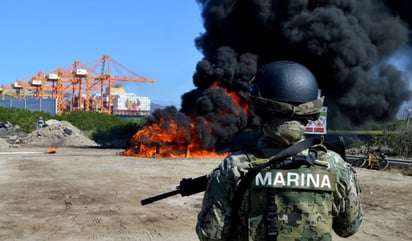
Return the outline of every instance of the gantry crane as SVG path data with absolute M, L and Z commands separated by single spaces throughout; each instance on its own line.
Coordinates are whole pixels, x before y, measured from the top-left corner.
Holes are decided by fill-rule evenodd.
M 48 73 L 40 71 L 32 76 L 28 82 L 21 81 L 21 80 L 14 82 L 11 86 L 16 91 L 16 95 L 24 98 L 26 95 L 26 91 L 31 91 L 36 98 L 44 98 L 46 93 L 52 98 L 57 99 L 57 113 L 60 114 L 64 111 L 68 110 L 79 109 L 87 111 L 93 106 L 97 105 L 100 112 L 112 113 L 112 88 L 121 84 L 121 82 L 134 82 L 153 83 L 155 81 L 142 76 L 129 69 L 112 58 L 108 55 L 104 55 L 102 58 L 89 64 L 84 64 L 77 60 L 67 67 L 60 67 Z M 64 98 L 66 93 L 71 93 L 71 105 L 69 108 Z M 92 98 L 92 93 L 100 92 L 100 100 Z M 122 70 L 121 74 L 117 73 L 113 74 L 111 69 Z M 1 89 L 3 95 L 9 87 L 5 87 Z M 83 92 L 85 92 L 85 98 L 83 98 Z
M 111 114 L 112 98 L 112 87 L 119 84 L 119 82 L 138 82 L 151 83 L 155 82 L 155 81 L 142 76 L 129 69 L 112 58 L 108 55 L 105 55 L 100 59 L 88 70 L 90 74 L 88 77 L 89 81 L 88 83 L 92 86 L 97 85 L 101 85 L 101 93 L 103 97 L 103 86 L 107 86 L 107 93 L 106 91 L 107 99 L 107 110 L 109 114 Z M 115 68 L 125 73 L 127 73 L 122 76 L 113 76 L 111 70 Z M 86 100 L 90 100 L 90 93 L 86 92 Z M 101 98 L 101 102 L 100 106 L 103 107 L 104 105 L 104 98 Z M 100 70 L 100 72 L 96 71 Z
M 20 99 L 24 98 L 28 95 L 33 96 L 35 95 L 36 87 L 31 86 L 30 84 L 25 82 L 21 80 L 17 80 L 12 84 L 12 88 L 16 90 L 16 95 L 18 99 Z
M 46 83 L 48 79 L 45 77 L 47 76 L 44 72 L 40 71 L 39 72 L 33 75 L 29 81 L 30 85 L 34 91 L 34 95 L 36 98 L 40 98 L 42 99 L 46 97 L 46 93 L 48 93 L 47 96 L 51 96 L 50 95 L 53 91 L 52 87 Z
M 42 86 L 37 84 L 31 85 L 31 82 L 25 82 L 24 79 L 19 79 L 9 85 L 2 85 L 0 89 L 2 94 L 2 100 L 4 100 L 6 94 L 9 96 L 19 99 L 25 98 L 27 96 L 33 96 L 37 97 L 38 95 L 41 91 Z
M 2 100 L 5 100 L 5 96 L 7 95 L 12 96 L 17 98 L 17 94 L 16 92 L 12 92 L 13 88 L 11 85 L 1 85 L 0 90 L 2 98 Z
M 69 93 L 71 88 L 71 105 L 70 110 L 72 110 L 76 99 L 75 95 L 78 94 L 78 100 L 80 100 L 82 95 L 83 87 L 83 80 L 87 74 L 87 66 L 83 64 L 77 60 L 72 64 L 65 68 L 60 67 L 48 74 L 47 79 L 48 82 L 51 82 L 52 86 L 52 97 L 57 99 L 57 113 L 60 114 L 64 111 L 68 109 L 67 104 L 64 99 L 66 93 Z M 79 101 L 78 105 L 79 109 L 81 104 Z

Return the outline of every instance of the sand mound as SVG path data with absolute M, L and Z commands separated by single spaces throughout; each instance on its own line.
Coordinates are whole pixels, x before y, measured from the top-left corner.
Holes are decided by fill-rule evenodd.
M 33 145 L 50 146 L 50 145 L 57 146 L 99 146 L 98 144 L 89 138 L 80 130 L 67 121 L 60 121 L 53 119 L 49 119 L 51 120 L 46 121 L 46 126 L 38 129 L 28 134 L 25 140 L 25 143 Z

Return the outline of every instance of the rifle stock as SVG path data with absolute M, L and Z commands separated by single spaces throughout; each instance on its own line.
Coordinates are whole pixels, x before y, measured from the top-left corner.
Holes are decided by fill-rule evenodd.
M 205 175 L 192 179 L 194 178 L 183 178 L 180 182 L 179 186 L 177 186 L 175 190 L 157 195 L 141 200 L 141 205 L 144 205 L 152 203 L 169 197 L 174 195 L 181 194 L 181 196 L 187 196 L 195 194 L 206 190 L 207 182 L 208 180 L 207 175 Z

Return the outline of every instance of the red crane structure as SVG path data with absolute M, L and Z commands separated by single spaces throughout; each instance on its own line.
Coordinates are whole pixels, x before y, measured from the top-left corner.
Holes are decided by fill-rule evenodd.
M 87 81 L 86 86 L 86 100 L 90 100 L 90 91 L 97 86 L 100 86 L 101 96 L 103 96 L 104 87 L 107 86 L 106 93 L 107 101 L 106 105 L 104 104 L 104 100 L 102 97 L 100 105 L 101 109 L 100 111 L 104 111 L 102 107 L 107 106 L 112 106 L 112 87 L 116 86 L 120 86 L 124 83 L 121 82 L 136 82 L 151 83 L 155 82 L 155 81 L 142 76 L 135 72 L 113 59 L 109 55 L 105 55 L 100 59 L 90 68 L 88 70 L 90 74 L 86 80 Z M 116 68 L 117 73 L 127 73 L 125 74 L 113 76 L 110 72 Z M 86 109 L 90 107 L 90 103 L 86 103 Z M 111 108 L 108 108 L 109 114 L 111 114 Z
M 67 67 L 60 67 L 50 72 L 46 73 L 41 71 L 31 76 L 29 81 L 19 80 L 8 86 L 3 85 L 1 89 L 3 98 L 7 91 L 11 95 L 18 98 L 24 98 L 29 95 L 38 98 L 52 98 L 57 100 L 57 114 L 61 114 L 65 111 L 80 110 L 88 111 L 91 110 L 112 114 L 112 89 L 118 86 L 122 86 L 124 82 L 131 82 L 154 83 L 155 81 L 142 76 L 124 66 L 112 58 L 108 55 L 104 55 L 103 57 L 89 64 L 84 64 L 77 60 Z M 15 90 L 15 95 L 10 93 L 11 90 Z M 71 100 L 67 100 L 67 96 L 71 96 Z

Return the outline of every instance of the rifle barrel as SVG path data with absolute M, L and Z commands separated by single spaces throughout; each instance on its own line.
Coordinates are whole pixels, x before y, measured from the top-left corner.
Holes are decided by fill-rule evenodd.
M 149 204 L 156 201 L 167 198 L 168 197 L 175 195 L 180 193 L 180 189 L 177 189 L 175 190 L 161 194 L 154 196 L 141 200 L 141 205 L 144 205 Z

